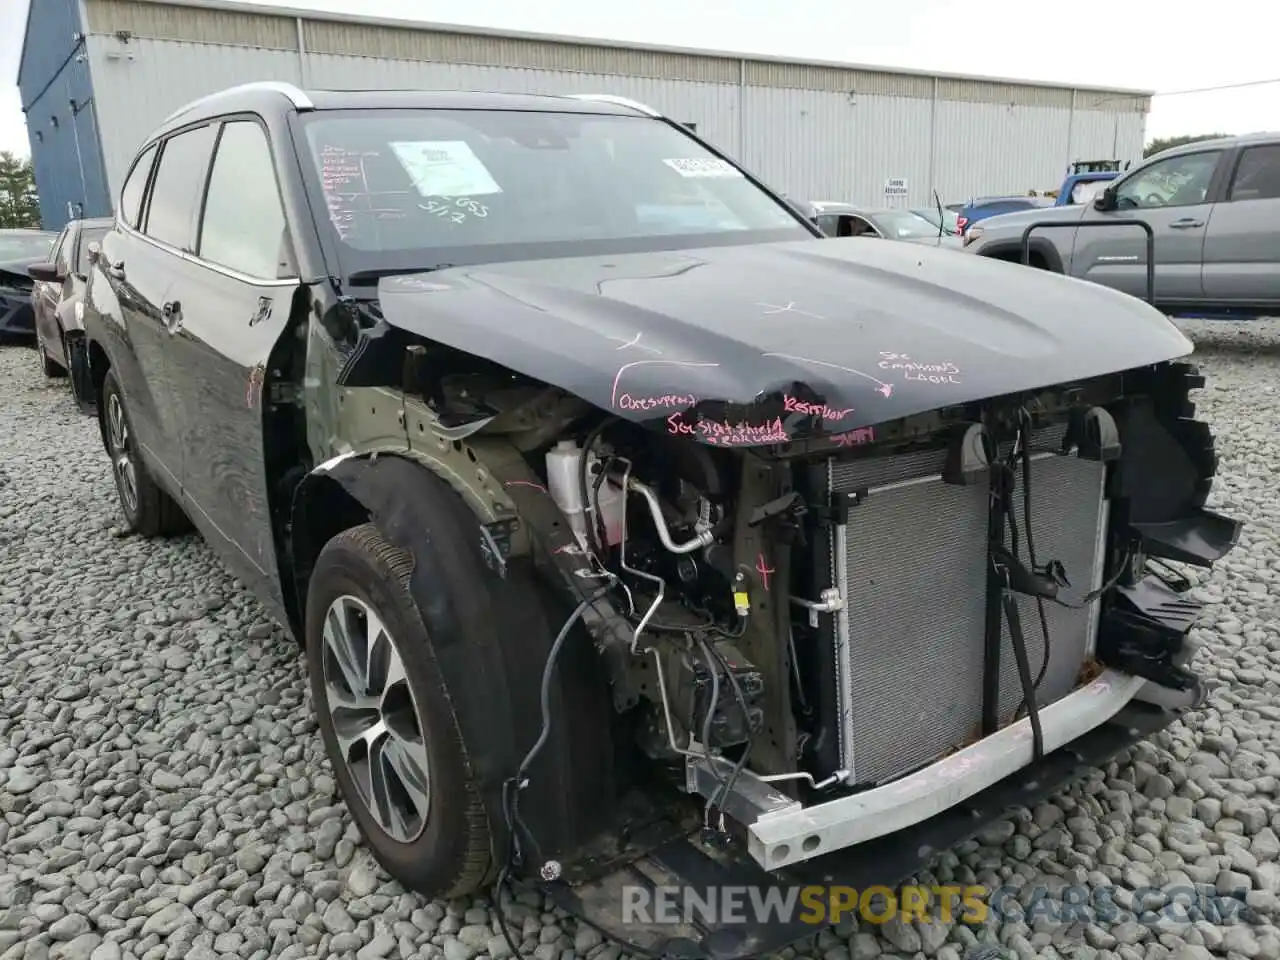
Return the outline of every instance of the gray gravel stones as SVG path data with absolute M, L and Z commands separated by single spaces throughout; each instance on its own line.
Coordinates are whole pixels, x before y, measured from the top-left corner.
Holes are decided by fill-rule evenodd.
M 287 640 L 195 536 L 152 542 L 119 535 L 115 493 L 93 422 L 76 414 L 62 383 L 44 383 L 29 349 L 0 349 L 0 636 L 0 960 L 293 960 L 297 958 L 499 960 L 509 953 L 486 901 L 429 903 L 404 892 L 371 863 L 340 800 L 312 719 L 300 661 Z M 1110 960 L 1193 960 L 1280 957 L 1280 617 L 1280 496 L 1280 321 L 1252 324 L 1186 323 L 1210 383 L 1196 398 L 1217 433 L 1222 466 L 1211 504 L 1249 521 L 1238 549 L 1210 574 L 1198 573 L 1197 595 L 1210 604 L 1194 634 L 1201 647 L 1195 665 L 1213 685 L 1206 708 L 1047 803 L 985 828 L 977 838 L 937 858 L 919 882 L 1004 888 L 1003 913 L 974 926 L 949 921 L 854 925 L 816 935 L 796 952 L 832 960 L 878 956 L 958 959 L 980 944 L 997 945 L 1005 956 Z M 526 893 L 509 910 L 515 937 L 538 960 L 619 960 L 619 949 Z M 1089 901 L 1064 914 L 1064 902 L 1081 890 Z

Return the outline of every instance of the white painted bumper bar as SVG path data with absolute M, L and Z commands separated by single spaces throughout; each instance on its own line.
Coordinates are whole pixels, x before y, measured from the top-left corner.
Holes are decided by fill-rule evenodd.
M 807 860 L 913 826 L 973 796 L 1029 765 L 1034 759 L 1030 721 L 1026 718 L 917 772 L 875 789 L 800 809 L 765 814 L 748 827 L 749 850 L 755 860 L 769 871 Z M 1108 670 L 1090 683 L 1039 711 L 1045 753 L 1061 748 L 1115 716 L 1148 683 L 1144 679 Z

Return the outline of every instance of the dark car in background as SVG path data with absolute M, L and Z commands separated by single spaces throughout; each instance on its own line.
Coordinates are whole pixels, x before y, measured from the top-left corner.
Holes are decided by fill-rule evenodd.
M 84 361 L 82 331 L 83 297 L 88 276 L 91 246 L 100 242 L 112 225 L 112 218 L 71 220 L 58 237 L 48 261 L 31 264 L 27 270 L 35 284 L 31 299 L 39 361 L 46 376 L 64 376 L 69 372 L 81 375 L 72 377 L 72 389 L 77 401 L 88 396 L 83 376 L 88 368 Z
M 978 198 L 971 201 L 960 210 L 957 223 L 960 234 L 964 234 L 972 224 L 986 218 L 1003 214 L 1028 210 L 1040 207 L 1051 207 L 1056 202 L 1051 197 L 1015 196 L 1013 197 L 994 197 Z
M 28 268 L 33 264 L 48 260 L 54 243 L 58 235 L 54 232 L 29 229 L 2 229 L 0 233 L 0 341 L 30 337 L 34 327 L 31 299 L 33 284 Z

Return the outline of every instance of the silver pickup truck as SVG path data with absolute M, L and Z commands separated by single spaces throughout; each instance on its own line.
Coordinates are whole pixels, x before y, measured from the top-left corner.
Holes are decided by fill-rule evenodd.
M 1023 235 L 1028 226 L 1037 224 L 1028 239 L 1030 265 L 1104 285 L 1136 296 L 1147 297 L 1147 238 L 1139 225 L 1123 225 L 1122 221 L 1144 221 L 1154 234 L 1154 304 L 1166 312 L 1264 316 L 1280 314 L 1280 132 L 1198 142 L 1160 152 L 1110 184 L 1091 204 L 1032 210 L 993 217 L 973 226 L 966 235 L 965 252 L 997 259 L 1021 261 Z

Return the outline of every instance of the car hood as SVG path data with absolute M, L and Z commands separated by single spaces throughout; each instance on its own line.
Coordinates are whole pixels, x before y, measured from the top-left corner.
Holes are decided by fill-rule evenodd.
M 972 229 L 980 225 L 985 236 L 997 230 L 1007 229 L 1011 231 L 1024 229 L 1028 225 L 1034 222 L 1076 222 L 1083 217 L 1088 205 L 1065 205 L 1044 207 L 999 214 L 977 220 Z
M 911 238 L 901 241 L 924 246 L 936 247 L 942 249 L 962 249 L 964 245 L 961 237 L 953 235 L 944 235 L 940 237 L 936 236 Z
M 1139 367 L 1187 355 L 1193 346 L 1162 314 L 1138 300 L 1100 286 L 1025 268 L 905 243 L 867 243 L 856 238 L 807 241 L 459 267 L 379 280 L 379 301 L 384 324 L 499 363 L 519 373 L 553 384 L 627 420 L 662 423 L 668 431 L 720 444 L 753 445 L 846 431 L 938 408 Z

